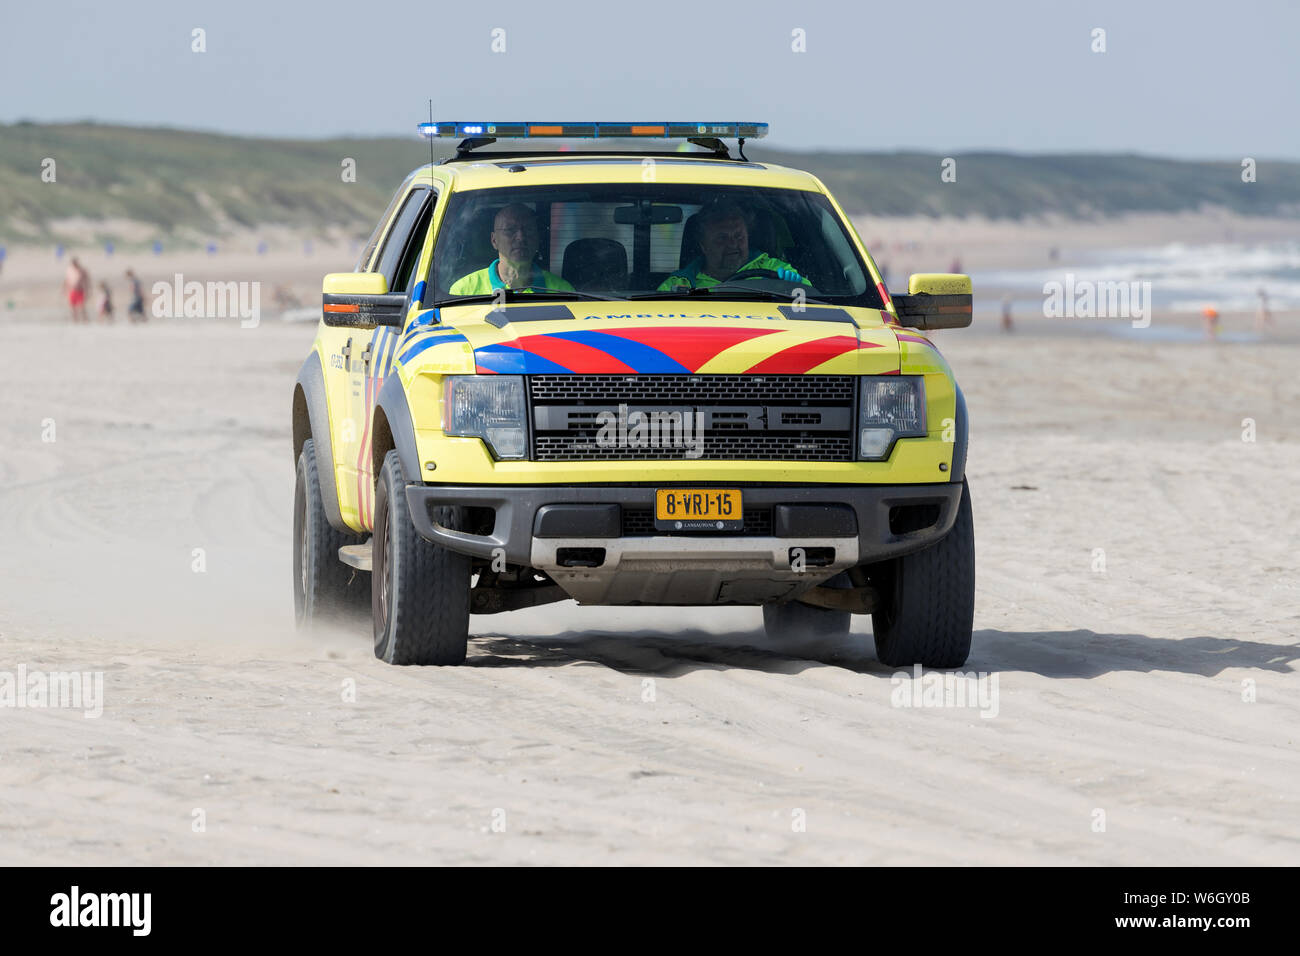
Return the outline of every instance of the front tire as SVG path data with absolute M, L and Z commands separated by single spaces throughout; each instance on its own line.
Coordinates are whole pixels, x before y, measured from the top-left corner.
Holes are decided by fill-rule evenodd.
M 376 489 L 372 551 L 373 567 L 372 608 L 376 657 L 390 664 L 456 665 L 464 662 L 467 652 L 471 558 L 425 540 L 414 530 L 405 493 L 406 482 L 396 450 L 387 452 Z M 438 509 L 434 519 L 446 527 L 459 527 L 457 508 Z
M 880 594 L 880 607 L 873 615 L 873 632 L 878 661 L 888 666 L 903 667 L 919 664 L 926 667 L 951 668 L 963 666 L 969 655 L 972 635 L 975 586 L 975 564 L 973 522 L 969 490 L 964 481 L 956 521 L 948 534 L 937 543 L 921 551 L 875 565 L 870 572 Z
M 364 594 L 369 583 L 363 575 L 339 561 L 338 548 L 359 542 L 358 536 L 336 530 L 330 523 L 324 509 L 313 439 L 307 439 L 298 458 L 294 505 L 294 576 L 295 620 L 299 628 L 309 628 L 324 619 L 336 617 L 357 603 L 358 595 Z

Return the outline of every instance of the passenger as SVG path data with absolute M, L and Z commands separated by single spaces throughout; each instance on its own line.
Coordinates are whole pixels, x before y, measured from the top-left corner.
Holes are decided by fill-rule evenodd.
M 498 254 L 498 258 L 484 268 L 462 277 L 454 282 L 448 291 L 453 295 L 470 295 L 491 293 L 500 288 L 539 291 L 575 291 L 572 285 L 564 279 L 541 268 L 535 261 L 539 247 L 540 233 L 535 214 L 530 208 L 522 204 L 513 204 L 505 207 L 496 214 L 490 237 L 491 244 Z
M 792 265 L 760 251 L 751 250 L 745 213 L 739 204 L 724 200 L 704 208 L 698 215 L 700 255 L 683 268 L 669 275 L 659 287 L 659 291 L 671 291 L 678 289 L 705 288 L 720 284 L 735 274 L 751 270 L 773 271 L 780 280 L 811 285 Z

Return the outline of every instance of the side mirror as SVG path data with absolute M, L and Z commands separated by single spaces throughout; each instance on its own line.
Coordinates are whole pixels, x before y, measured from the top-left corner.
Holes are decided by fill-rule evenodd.
M 323 283 L 322 308 L 323 320 L 326 325 L 365 328 L 373 328 L 380 325 L 400 327 L 403 323 L 406 293 L 388 294 L 386 277 L 380 273 L 332 273 L 325 276 Z
M 913 274 L 909 279 L 908 294 L 891 296 L 901 325 L 926 330 L 969 327 L 972 322 L 972 284 L 969 276 L 961 274 Z

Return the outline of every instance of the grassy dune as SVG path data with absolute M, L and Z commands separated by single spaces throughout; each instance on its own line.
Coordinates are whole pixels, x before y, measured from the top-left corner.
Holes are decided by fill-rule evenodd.
M 267 226 L 281 226 L 305 233 L 365 234 L 405 174 L 427 158 L 427 147 L 417 139 L 273 140 L 184 131 L 86 124 L 52 125 L 18 123 L 0 126 L 0 243 L 51 242 L 75 230 L 94 238 L 141 244 L 156 237 L 187 243 Z M 1178 212 L 1213 206 L 1248 215 L 1279 215 L 1300 211 L 1300 163 L 1259 161 L 1257 183 L 1243 184 L 1239 161 L 1183 162 L 1136 156 L 1030 156 L 996 153 L 957 154 L 957 182 L 940 182 L 940 155 L 917 153 L 795 153 L 754 146 L 747 150 L 749 158 L 800 166 L 820 176 L 853 214 L 950 216 L 1013 219 L 1049 214 L 1086 218 L 1141 211 Z M 342 182 L 343 159 L 356 160 L 356 182 Z M 41 181 L 42 162 L 54 158 L 56 182 Z

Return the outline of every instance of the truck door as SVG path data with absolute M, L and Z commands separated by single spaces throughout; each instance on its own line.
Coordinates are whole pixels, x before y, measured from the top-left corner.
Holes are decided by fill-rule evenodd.
M 402 329 L 390 326 L 382 326 L 367 330 L 356 330 L 353 336 L 349 374 L 349 416 L 359 440 L 350 450 L 350 492 L 357 504 L 358 523 L 364 531 L 373 528 L 374 478 L 371 458 L 373 413 L 377 396 L 393 364 L 394 352 Z M 437 197 L 428 186 L 416 186 L 411 190 L 395 215 L 392 226 L 383 240 L 371 270 L 382 273 L 387 281 L 389 293 L 406 293 L 409 300 L 415 263 L 423 247 Z

